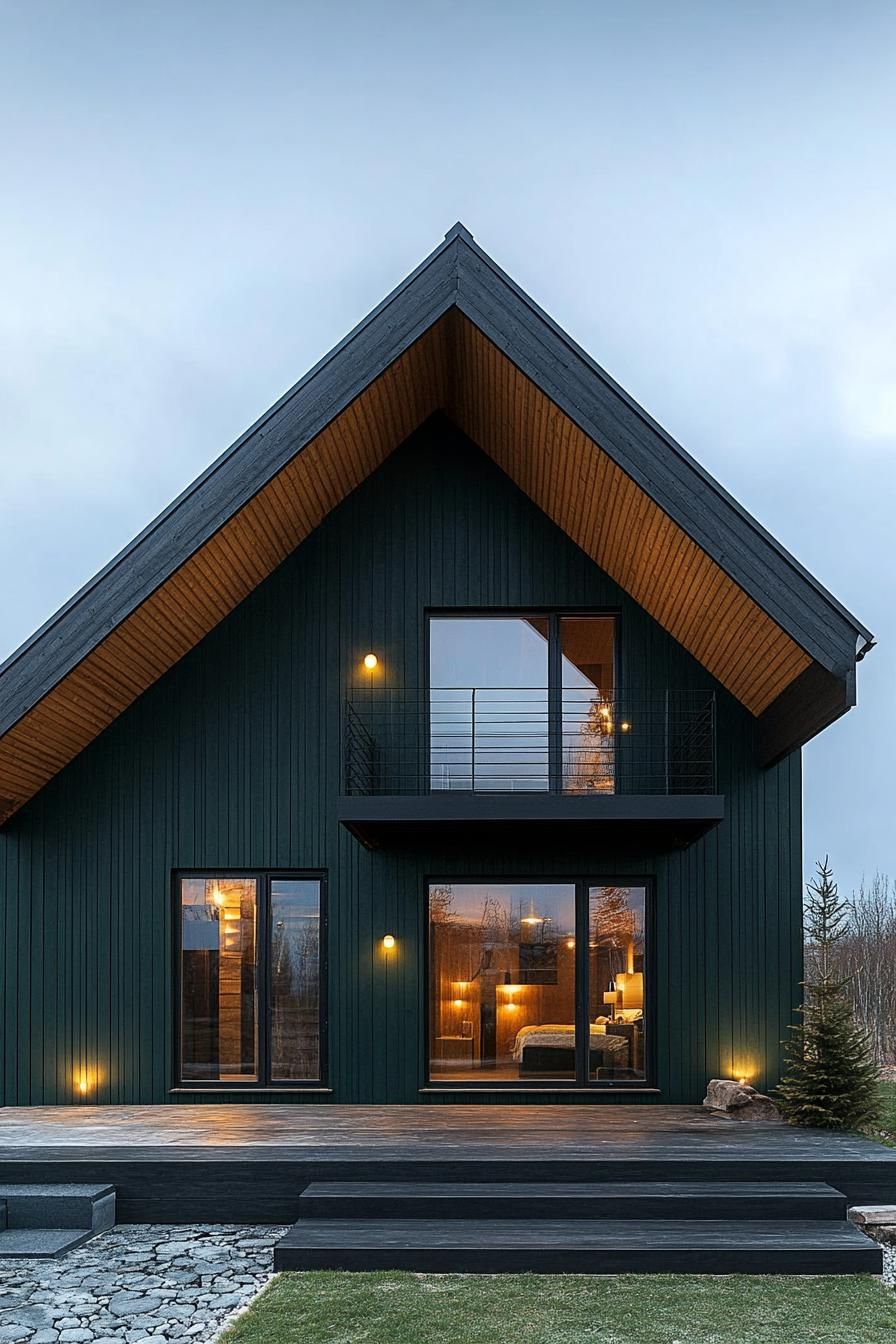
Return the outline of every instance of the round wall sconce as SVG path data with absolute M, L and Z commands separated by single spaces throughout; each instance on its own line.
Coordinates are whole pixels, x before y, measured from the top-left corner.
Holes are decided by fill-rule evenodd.
M 625 721 L 621 723 L 621 732 L 628 732 L 631 726 L 629 722 Z
M 396 940 L 394 936 L 390 934 L 385 934 L 382 939 L 382 945 L 384 949 L 388 951 L 394 949 L 396 944 Z
M 378 666 L 378 658 L 374 653 L 370 652 L 363 657 L 363 665 L 367 670 L 372 671 Z

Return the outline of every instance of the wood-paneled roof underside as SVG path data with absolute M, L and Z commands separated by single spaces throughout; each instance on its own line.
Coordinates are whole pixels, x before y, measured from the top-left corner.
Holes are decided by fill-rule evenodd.
M 761 755 L 769 760 L 805 740 L 853 702 L 856 640 L 869 644 L 871 636 L 793 562 L 536 309 L 461 231 L 446 244 L 129 548 L 0 670 L 0 819 L 10 816 L 229 613 L 430 415 L 441 410 L 490 456 L 522 490 L 758 718 Z M 572 379 L 557 384 L 558 354 L 586 380 L 602 380 L 597 411 L 612 411 L 601 436 L 585 431 L 590 409 Z M 505 287 L 510 316 L 534 326 L 546 349 L 544 378 L 534 378 L 525 336 L 495 312 L 495 276 Z M 654 463 L 643 453 L 623 466 L 633 423 L 647 439 L 662 438 Z M 726 532 L 726 521 L 756 541 L 750 553 Z M 669 478 L 665 454 L 673 457 L 691 491 Z M 710 507 L 705 537 L 687 511 Z M 817 609 L 805 611 L 775 569 Z M 375 328 L 389 319 L 388 338 L 377 341 Z M 728 552 L 739 553 L 739 566 L 724 562 Z M 365 357 L 377 371 L 365 379 Z

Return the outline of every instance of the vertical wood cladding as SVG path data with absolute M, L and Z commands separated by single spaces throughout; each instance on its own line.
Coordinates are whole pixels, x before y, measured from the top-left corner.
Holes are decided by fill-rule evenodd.
M 423 1079 L 425 887 L 428 876 L 649 876 L 656 885 L 657 1100 L 698 1101 L 708 1077 L 737 1070 L 773 1085 L 800 977 L 801 785 L 799 753 L 762 772 L 753 763 L 753 719 L 708 673 L 515 487 L 490 460 L 442 419 L 433 419 L 353 493 L 270 577 L 12 819 L 0 836 L 4 1008 L 3 1101 L 9 1105 L 76 1101 L 76 1076 L 87 1074 L 90 1102 L 167 1102 L 173 1079 L 172 871 L 213 867 L 323 869 L 329 874 L 329 1079 L 339 1102 L 416 1102 Z M 456 844 L 426 853 L 368 852 L 336 822 L 334 802 L 341 788 L 341 709 L 347 687 L 365 684 L 359 660 L 373 649 L 387 685 L 424 686 L 427 607 L 609 607 L 621 612 L 621 686 L 639 691 L 717 686 L 719 789 L 726 797 L 726 819 L 686 851 L 622 853 L 605 837 L 578 846 L 468 851 Z M 246 1094 L 245 1101 L 321 1100 L 321 1094 Z M 399 940 L 388 958 L 380 945 L 386 931 Z

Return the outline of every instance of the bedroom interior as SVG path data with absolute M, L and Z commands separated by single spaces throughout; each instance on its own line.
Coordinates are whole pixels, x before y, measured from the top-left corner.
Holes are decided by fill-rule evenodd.
M 589 1082 L 639 1081 L 645 1079 L 645 957 L 646 887 L 582 883 L 460 883 L 430 884 L 430 1079 L 441 1082 L 533 1083 L 576 1079 L 587 1025 L 588 1040 L 587 1069 Z M 579 938 L 587 938 L 587 956 L 579 955 Z

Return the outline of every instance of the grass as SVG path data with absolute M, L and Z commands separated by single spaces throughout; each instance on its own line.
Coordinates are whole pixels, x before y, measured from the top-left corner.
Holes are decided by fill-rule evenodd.
M 425 1275 L 393 1272 L 363 1273 L 308 1272 L 279 1275 L 249 1310 L 222 1338 L 229 1344 L 803 1344 L 893 1344 L 896 1334 L 896 1295 L 872 1277 L 649 1276 Z
M 896 1142 L 896 1082 L 886 1081 L 880 1083 L 881 1106 L 880 1119 L 874 1129 L 885 1132 L 891 1142 Z

